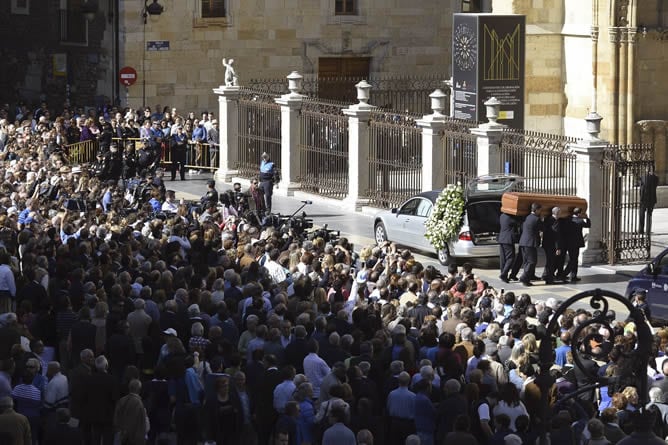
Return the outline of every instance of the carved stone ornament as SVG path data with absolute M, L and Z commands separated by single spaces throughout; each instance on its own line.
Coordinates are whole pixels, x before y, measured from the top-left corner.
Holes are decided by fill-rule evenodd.
M 224 79 L 225 81 L 225 86 L 238 86 L 238 78 L 233 67 L 234 59 L 229 59 L 229 63 L 224 57 L 222 60 L 222 64 L 225 69 L 225 75 Z

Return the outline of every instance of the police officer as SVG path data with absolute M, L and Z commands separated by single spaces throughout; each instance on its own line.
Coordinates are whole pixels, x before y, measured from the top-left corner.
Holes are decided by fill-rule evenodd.
M 271 160 L 268 153 L 264 152 L 261 156 L 260 171 L 260 187 L 263 191 L 265 202 L 265 206 L 267 214 L 271 213 L 274 180 L 277 172 L 275 164 Z
M 205 195 L 201 199 L 201 203 L 203 208 L 209 208 L 210 204 L 216 206 L 219 200 L 219 196 L 217 191 L 215 187 L 215 180 L 209 179 L 207 182 L 207 191 Z

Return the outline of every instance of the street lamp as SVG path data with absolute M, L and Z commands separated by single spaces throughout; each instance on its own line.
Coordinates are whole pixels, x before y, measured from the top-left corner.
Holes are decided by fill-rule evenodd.
M 158 0 L 153 0 L 152 4 L 148 4 L 148 1 L 146 0 L 143 11 L 142 10 L 142 15 L 144 22 L 144 26 L 147 22 L 147 18 L 150 16 L 152 20 L 158 16 L 164 11 L 164 7 L 158 3 Z

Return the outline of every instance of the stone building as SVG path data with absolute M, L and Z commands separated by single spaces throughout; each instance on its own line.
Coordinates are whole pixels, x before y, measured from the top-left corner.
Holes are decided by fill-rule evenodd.
M 416 0 L 409 2 L 389 0 L 51 0 L 7 0 L 0 3 L 0 49 L 6 68 L 0 71 L 0 100 L 13 103 L 20 99 L 35 101 L 44 93 L 55 108 L 68 98 L 79 105 L 99 105 L 110 100 L 134 107 L 161 104 L 194 111 L 213 110 L 217 104 L 211 89 L 223 83 L 222 57 L 234 59 L 240 85 L 247 85 L 250 78 L 281 78 L 294 70 L 315 76 L 415 75 L 438 74 L 448 78 L 451 71 L 452 14 L 456 12 L 483 12 L 523 14 L 527 16 L 525 128 L 545 132 L 572 135 L 584 134 L 582 117 L 595 110 L 603 117 L 601 137 L 615 143 L 655 143 L 657 170 L 663 184 L 668 183 L 667 117 L 668 83 L 662 81 L 668 53 L 668 6 L 664 0 Z M 137 82 L 126 89 L 118 83 L 118 69 L 129 65 L 138 71 Z

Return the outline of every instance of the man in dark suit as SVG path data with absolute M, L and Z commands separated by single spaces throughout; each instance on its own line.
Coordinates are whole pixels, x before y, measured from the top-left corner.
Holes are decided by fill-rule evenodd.
M 657 201 L 656 191 L 658 186 L 658 176 L 655 175 L 654 166 L 650 166 L 647 172 L 647 174 L 640 178 L 640 210 L 639 233 L 643 233 L 645 226 L 645 213 L 647 216 L 647 233 L 651 234 L 652 218 L 652 213 Z
M 119 397 L 119 384 L 116 379 L 107 372 L 108 368 L 108 364 L 107 359 L 103 356 L 98 356 L 95 360 L 95 370 L 86 380 L 85 387 L 86 387 L 84 403 L 85 408 L 81 420 L 89 427 L 83 431 L 90 443 L 99 444 L 101 439 L 104 445 L 111 445 L 113 441 L 114 430 L 113 429 L 113 423 L 115 407 Z
M 526 218 L 522 226 L 522 233 L 520 237 L 519 244 L 524 261 L 523 265 L 524 271 L 519 280 L 526 286 L 532 286 L 531 281 L 535 276 L 535 270 L 537 262 L 537 249 L 540 244 L 540 232 L 542 228 L 542 222 L 539 216 L 541 205 L 537 203 L 531 203 L 531 212 Z
M 294 366 L 298 374 L 303 374 L 303 361 L 308 353 L 308 349 L 307 332 L 304 326 L 298 325 L 295 329 L 295 339 L 285 347 L 285 357 L 286 363 Z
M 264 444 L 268 442 L 274 424 L 278 416 L 273 407 L 273 396 L 274 390 L 283 380 L 282 374 L 277 367 L 277 362 L 274 356 L 268 355 L 264 357 L 266 368 L 263 378 L 255 395 L 256 405 L 256 413 L 257 419 L 259 444 Z
M 546 262 L 543 274 L 541 278 L 548 284 L 553 284 L 554 282 L 558 264 L 557 259 L 566 251 L 562 245 L 562 240 L 560 231 L 562 227 L 559 222 L 559 214 L 561 210 L 559 207 L 553 207 L 550 214 L 543 220 L 542 227 L 543 234 L 542 241 L 542 246 L 545 253 Z
M 562 274 L 564 278 L 570 274 L 570 281 L 575 282 L 581 279 L 577 277 L 579 252 L 580 248 L 585 246 L 583 234 L 583 229 L 591 227 L 591 220 L 584 215 L 583 216 L 580 208 L 574 208 L 572 217 L 567 226 L 568 232 L 566 237 L 567 241 L 568 264 Z
M 519 240 L 520 221 L 515 217 L 505 213 L 501 213 L 500 218 L 500 230 L 497 239 L 500 249 L 500 278 L 503 282 L 508 283 L 510 279 L 515 277 L 521 266 L 521 254 L 516 256 L 515 245 Z

